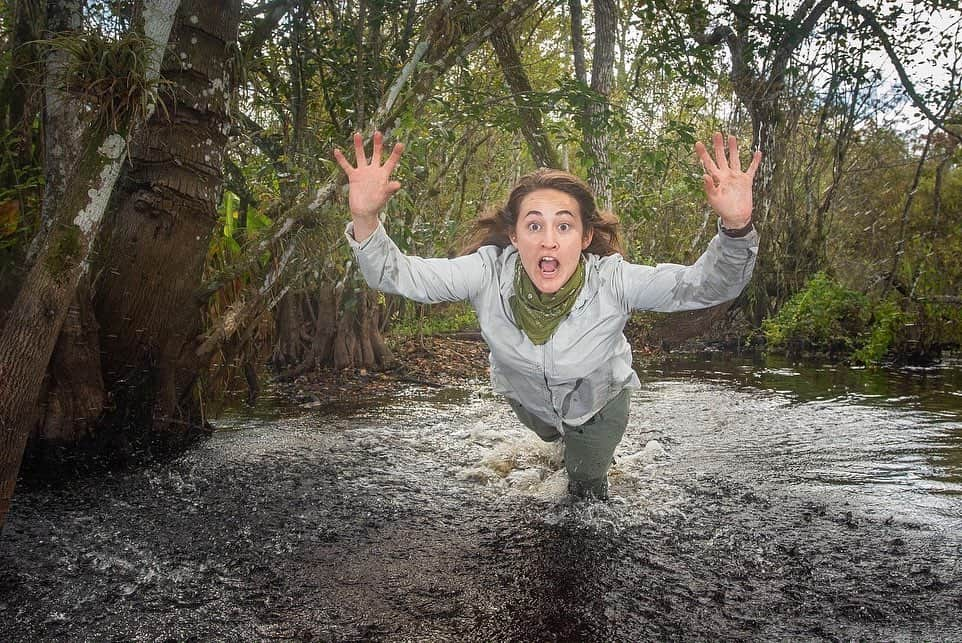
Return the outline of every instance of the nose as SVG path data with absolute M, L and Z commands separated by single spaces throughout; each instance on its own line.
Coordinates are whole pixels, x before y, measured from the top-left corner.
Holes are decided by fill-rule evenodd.
M 544 237 L 543 235 L 542 240 L 542 246 L 546 248 L 557 248 L 557 243 L 556 232 L 551 228 L 549 227 L 545 229 Z

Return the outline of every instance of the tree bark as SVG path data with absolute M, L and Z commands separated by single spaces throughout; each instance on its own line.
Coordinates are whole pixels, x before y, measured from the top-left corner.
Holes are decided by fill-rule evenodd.
M 557 153 L 551 144 L 543 123 L 543 112 L 540 105 L 533 98 L 534 93 L 523 66 L 512 36 L 507 27 L 501 27 L 493 32 L 490 39 L 495 51 L 505 79 L 511 91 L 518 115 L 522 132 L 535 165 L 539 167 L 560 168 L 560 163 Z
M 81 276 L 88 268 L 91 248 L 99 232 L 108 201 L 126 155 L 129 131 L 137 125 L 132 120 L 119 123 L 118 131 L 106 134 L 93 127 L 85 129 L 79 162 L 58 203 L 51 231 L 44 242 L 5 323 L 0 342 L 0 488 L 0 528 L 9 508 L 44 374 L 69 306 Z M 166 46 L 178 0 L 156 0 L 147 3 L 143 21 L 143 32 L 159 51 Z M 148 67 L 148 78 L 156 78 L 159 65 L 157 60 L 157 67 Z
M 56 208 L 61 200 L 72 169 L 78 161 L 84 128 L 82 116 L 86 111 L 81 103 L 69 94 L 64 85 L 64 79 L 70 60 L 66 52 L 53 48 L 47 55 L 44 64 L 44 169 L 45 187 L 39 229 L 32 242 L 27 254 L 26 267 L 31 265 L 46 238 L 56 216 Z M 51 35 L 74 35 L 81 27 L 83 2 L 79 0 L 50 0 L 47 7 L 47 32 Z
M 588 181 L 602 208 L 612 209 L 612 196 L 610 186 L 610 165 L 608 153 L 608 125 L 610 114 L 609 98 L 613 82 L 614 66 L 614 45 L 617 34 L 617 8 L 614 0 L 594 0 L 594 23 L 595 29 L 590 86 L 588 82 L 585 60 L 582 15 L 580 0 L 569 0 L 569 8 L 571 15 L 571 37 L 576 79 L 592 92 L 580 116 L 582 135 L 582 151 L 588 165 Z
M 378 370 L 392 366 L 394 362 L 393 354 L 384 342 L 379 330 L 379 307 L 377 303 L 377 293 L 364 289 L 355 293 L 351 305 L 341 305 L 333 343 L 332 363 L 320 365 L 331 366 L 337 370 L 355 369 Z
M 569 0 L 568 7 L 569 5 L 572 48 L 575 78 L 586 87 L 588 83 L 583 30 L 583 25 L 581 0 Z
M 98 331 L 99 327 L 94 316 L 90 293 L 89 280 L 86 275 L 78 286 L 77 294 L 68 310 L 49 365 L 46 391 L 43 396 L 44 402 L 40 409 L 41 417 L 34 435 L 36 448 L 42 451 L 51 448 L 69 447 L 93 434 L 96 421 L 103 410 L 106 399 L 101 368 Z
M 41 393 L 39 422 L 32 428 L 34 438 L 29 447 L 44 452 L 79 440 L 93 431 L 93 424 L 102 412 L 105 399 L 96 321 L 91 308 L 91 280 L 85 274 L 78 284 L 48 367 L 47 378 L 49 383 Z M 71 61 L 68 53 L 53 47 L 45 59 L 44 90 L 46 100 L 44 104 L 44 164 L 45 188 L 39 229 L 33 240 L 25 263 L 28 268 L 44 241 L 56 217 L 56 206 L 63 198 L 66 181 L 79 156 L 85 106 L 65 88 L 65 77 Z M 83 4 L 80 0 L 50 0 L 47 9 L 48 21 L 46 30 L 49 37 L 81 36 Z
M 283 297 L 275 309 L 274 320 L 274 332 L 275 342 L 271 358 L 271 366 L 281 379 L 291 379 L 320 365 L 330 364 L 333 357 L 336 324 L 338 317 L 338 302 L 333 284 L 326 284 L 316 291 L 290 292 Z
M 173 89 L 165 112 L 160 109 L 132 147 L 130 169 L 116 191 L 108 235 L 100 248 L 101 264 L 94 302 L 99 323 L 105 383 L 114 401 L 98 430 L 104 432 L 135 432 L 151 442 L 177 443 L 202 429 L 204 421 L 194 388 L 203 365 L 193 356 L 197 338 L 202 332 L 201 308 L 193 297 L 202 279 L 205 260 L 217 219 L 216 209 L 221 195 L 229 107 L 234 85 L 231 53 L 237 37 L 240 0 L 183 0 L 164 65 L 164 76 Z M 129 418 L 140 418 L 136 426 L 127 426 Z
M 612 209 L 612 194 L 610 184 L 610 165 L 608 153 L 609 135 L 608 131 L 611 109 L 609 99 L 613 83 L 614 65 L 614 45 L 617 34 L 617 9 L 615 0 L 594 0 L 594 16 L 595 36 L 592 60 L 591 89 L 595 97 L 588 102 L 585 117 L 586 128 L 584 134 L 585 147 L 592 162 L 588 172 L 588 181 L 604 209 Z

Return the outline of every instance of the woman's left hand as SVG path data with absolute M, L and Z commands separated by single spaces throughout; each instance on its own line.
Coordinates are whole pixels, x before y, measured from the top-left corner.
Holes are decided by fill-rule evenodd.
M 736 137 L 729 135 L 727 143 L 727 156 L 721 132 L 715 132 L 712 138 L 715 156 L 714 161 L 701 141 L 696 142 L 695 151 L 705 171 L 703 178 L 708 203 L 720 217 L 724 227 L 731 229 L 742 228 L 748 224 L 752 216 L 752 183 L 762 156 L 761 151 L 755 151 L 747 171 L 742 171 Z

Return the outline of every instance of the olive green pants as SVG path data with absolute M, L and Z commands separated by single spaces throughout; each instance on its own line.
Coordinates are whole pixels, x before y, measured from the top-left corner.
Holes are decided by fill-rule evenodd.
M 630 395 L 630 389 L 625 389 L 610 401 L 585 424 L 578 426 L 564 426 L 564 436 L 554 427 L 532 414 L 514 399 L 507 398 L 511 407 L 521 422 L 536 433 L 544 441 L 551 442 L 564 438 L 564 461 L 569 480 L 569 493 L 581 497 L 592 496 L 602 499 L 607 498 L 607 472 L 610 467 L 615 449 L 622 439 L 627 425 Z

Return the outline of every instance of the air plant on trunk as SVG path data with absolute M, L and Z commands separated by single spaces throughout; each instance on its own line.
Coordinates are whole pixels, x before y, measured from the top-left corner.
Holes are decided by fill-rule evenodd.
M 47 46 L 66 52 L 72 59 L 65 72 L 64 87 L 86 107 L 88 116 L 98 131 L 119 131 L 124 123 L 141 123 L 146 121 L 155 105 L 165 106 L 159 95 L 166 83 L 162 78 L 147 73 L 153 54 L 153 45 L 148 38 L 135 32 L 129 32 L 116 39 L 94 32 L 81 35 L 62 35 L 45 42 Z

